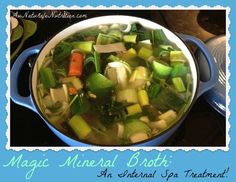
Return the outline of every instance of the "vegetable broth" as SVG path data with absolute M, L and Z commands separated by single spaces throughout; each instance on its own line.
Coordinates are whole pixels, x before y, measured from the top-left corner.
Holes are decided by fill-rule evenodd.
M 170 127 L 179 120 L 188 107 L 192 96 L 192 76 L 188 61 L 182 51 L 172 42 L 168 38 L 161 29 L 152 30 L 144 27 L 138 23 L 133 23 L 129 26 L 118 24 L 109 24 L 93 27 L 76 33 L 66 38 L 57 44 L 48 54 L 45 58 L 39 72 L 37 87 L 38 96 L 41 109 L 48 121 L 60 131 L 73 138 L 96 145 L 121 145 L 132 144 L 143 141 L 158 135 Z

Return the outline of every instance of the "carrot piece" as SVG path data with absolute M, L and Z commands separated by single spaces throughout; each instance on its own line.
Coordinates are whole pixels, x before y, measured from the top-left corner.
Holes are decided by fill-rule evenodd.
M 69 86 L 68 91 L 70 95 L 74 95 L 77 94 L 77 89 L 74 87 L 70 87 Z
M 84 57 L 82 53 L 78 52 L 75 52 L 71 54 L 69 67 L 69 71 L 68 76 L 76 76 L 80 77 L 82 75 L 83 67 Z

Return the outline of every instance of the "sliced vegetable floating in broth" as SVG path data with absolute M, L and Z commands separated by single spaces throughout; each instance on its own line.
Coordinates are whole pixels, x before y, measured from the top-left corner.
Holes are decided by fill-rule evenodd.
M 96 145 L 126 145 L 144 141 L 162 133 L 178 121 L 189 105 L 192 91 L 192 78 L 188 62 L 183 52 L 172 42 L 166 36 L 163 30 L 154 30 L 148 29 L 137 23 L 133 23 L 126 28 L 126 25 L 118 24 L 113 24 L 103 25 L 80 31 L 64 39 L 55 46 L 45 58 L 45 63 L 39 70 L 39 74 L 37 90 L 41 109 L 50 122 L 59 130 L 72 138 Z

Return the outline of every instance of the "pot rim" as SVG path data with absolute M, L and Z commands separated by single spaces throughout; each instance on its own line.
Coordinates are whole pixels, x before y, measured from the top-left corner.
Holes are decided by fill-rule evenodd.
M 200 78 L 199 73 L 199 67 L 196 59 L 193 52 L 190 49 L 181 37 L 177 33 L 172 31 L 165 27 L 157 23 L 147 19 L 133 16 L 125 15 L 108 15 L 104 16 L 100 16 L 91 18 L 77 22 L 61 30 L 60 30 L 48 39 L 45 44 L 44 44 L 35 58 L 35 60 L 33 63 L 30 74 L 30 78 L 29 82 L 30 86 L 30 94 L 36 110 L 42 119 L 54 129 L 58 131 L 64 137 L 71 139 L 69 140 L 73 140 L 76 142 L 85 144 L 91 147 L 101 146 L 102 147 L 128 147 L 126 146 L 133 147 L 138 146 L 138 145 L 155 140 L 161 136 L 169 132 L 177 125 L 182 123 L 191 109 L 193 105 L 196 101 L 197 99 L 197 95 L 199 87 Z M 188 106 L 188 107 L 184 113 L 179 119 L 179 120 L 172 124 L 169 128 L 154 136 L 145 140 L 131 144 L 115 145 L 96 144 L 86 141 L 80 140 L 76 138 L 73 138 L 60 131 L 52 124 L 48 120 L 44 115 L 41 110 L 37 103 L 37 102 L 33 93 L 33 85 L 32 83 L 33 71 L 37 62 L 39 56 L 46 45 L 58 34 L 64 30 L 74 25 L 90 19 L 108 17 L 112 17 L 110 16 L 118 17 L 122 16 L 132 18 L 137 18 L 142 20 L 149 21 L 158 25 L 161 27 L 166 29 L 174 34 L 185 46 L 191 55 L 195 66 L 197 79 L 196 77 L 196 89 L 193 97 L 191 102 Z M 63 142 L 65 143 L 64 139 Z

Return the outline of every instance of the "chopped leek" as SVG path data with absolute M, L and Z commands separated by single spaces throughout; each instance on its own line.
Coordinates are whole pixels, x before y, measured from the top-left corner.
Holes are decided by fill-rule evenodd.
M 163 30 L 161 29 L 155 29 L 157 30 L 152 30 L 151 33 L 151 42 L 153 45 L 157 45 L 167 43 L 168 41 L 168 40 Z
M 78 49 L 82 52 L 87 53 L 91 53 L 93 49 L 93 47 L 94 41 L 81 41 L 77 42 L 72 42 L 73 49 Z
M 148 60 L 152 55 L 153 53 L 151 49 L 145 47 L 141 47 L 138 53 L 138 57 L 139 57 L 147 61 L 148 61 Z
M 135 103 L 138 103 L 138 99 L 137 92 L 135 89 L 123 89 L 125 90 L 121 90 L 117 92 L 116 97 L 116 101 L 119 102 Z
M 142 66 L 139 66 L 135 68 L 135 71 L 137 71 L 135 78 L 136 79 L 140 79 L 147 80 L 149 75 L 149 72 L 147 68 Z
M 131 43 L 136 43 L 136 41 L 137 35 L 133 34 L 134 35 L 124 35 L 123 38 L 124 42 Z
M 40 76 L 40 79 L 45 89 L 51 88 L 56 86 L 56 80 L 53 72 L 51 68 L 47 67 L 42 67 L 39 72 Z
M 120 40 L 122 39 L 122 34 L 120 30 L 116 29 L 113 29 L 107 34 L 113 36 Z
M 174 86 L 178 92 L 182 92 L 186 91 L 186 89 L 184 84 L 181 78 L 182 77 L 174 77 L 176 78 L 172 78 L 172 83 L 173 81 Z
M 111 54 L 110 56 L 109 54 L 109 58 L 108 56 L 107 60 L 112 61 L 119 61 L 120 59 L 120 58 Z
M 99 73 L 92 73 L 94 74 L 90 75 L 86 81 L 86 84 L 89 90 L 94 94 L 98 96 L 106 96 L 114 89 L 115 83 L 107 78 L 103 75 Z
M 101 64 L 100 53 L 99 53 L 95 51 L 94 51 L 93 55 L 86 58 L 86 59 L 84 63 L 84 67 L 85 66 L 91 62 L 91 64 L 92 62 L 95 68 L 95 71 L 99 73 L 100 71 L 101 73 Z
M 149 87 L 148 92 L 148 94 L 151 99 L 156 97 L 159 92 L 160 92 L 161 88 L 160 84 L 156 83 L 154 83 Z
M 163 130 L 167 128 L 168 126 L 167 122 L 163 119 L 160 119 L 160 120 L 152 122 L 149 123 L 149 125 L 151 129 L 156 129 Z
M 186 61 L 186 59 L 182 51 L 170 51 L 170 60 L 172 63 L 175 62 L 180 62 L 185 63 Z
M 119 40 L 117 37 L 110 35 L 99 33 L 96 41 L 96 45 L 104 45 L 113 43 Z
M 143 132 L 149 135 L 151 131 L 151 130 L 148 126 L 148 125 L 141 121 L 137 119 L 130 119 L 125 122 L 124 138 L 129 139 L 132 135 L 136 133 Z
M 121 59 L 124 59 L 126 61 L 130 61 L 136 58 L 137 54 L 136 50 L 132 48 L 130 48 L 127 52 L 123 53 L 121 57 L 123 58 Z
M 152 68 L 154 72 L 158 77 L 163 78 L 167 78 L 170 74 L 172 70 L 172 67 L 171 67 L 167 65 L 165 65 L 156 61 L 153 61 L 152 64 Z
M 126 106 L 127 116 L 129 116 L 143 112 L 142 111 L 142 109 L 139 104 L 135 104 L 127 107 Z
M 149 105 L 149 100 L 148 95 L 146 91 L 147 90 L 139 90 L 138 92 L 138 96 L 139 104 L 142 106 Z
M 127 50 L 129 51 L 123 52 L 124 53 L 120 55 L 120 58 L 129 64 L 130 66 L 135 67 L 140 66 L 144 66 L 146 65 L 146 61 L 138 57 L 137 54 L 136 50 L 134 48 L 130 48 L 130 49 Z
M 159 119 L 164 120 L 168 123 L 172 122 L 173 120 L 177 118 L 177 116 L 176 112 L 172 110 L 168 110 L 168 111 L 164 113 L 159 116 Z
M 71 128 L 79 139 L 85 139 L 89 134 L 92 130 L 85 120 L 79 115 L 77 114 L 75 115 L 70 119 L 68 123 Z
M 181 77 L 186 75 L 188 71 L 187 65 L 186 67 L 183 63 L 178 63 L 174 65 L 172 70 L 171 75 L 172 78 L 177 77 Z
M 185 103 L 185 100 L 177 93 L 173 89 L 166 87 L 167 88 L 163 88 L 156 97 L 150 100 L 152 104 L 160 110 L 162 111 L 166 111 L 171 108 L 177 111 L 179 111 Z

